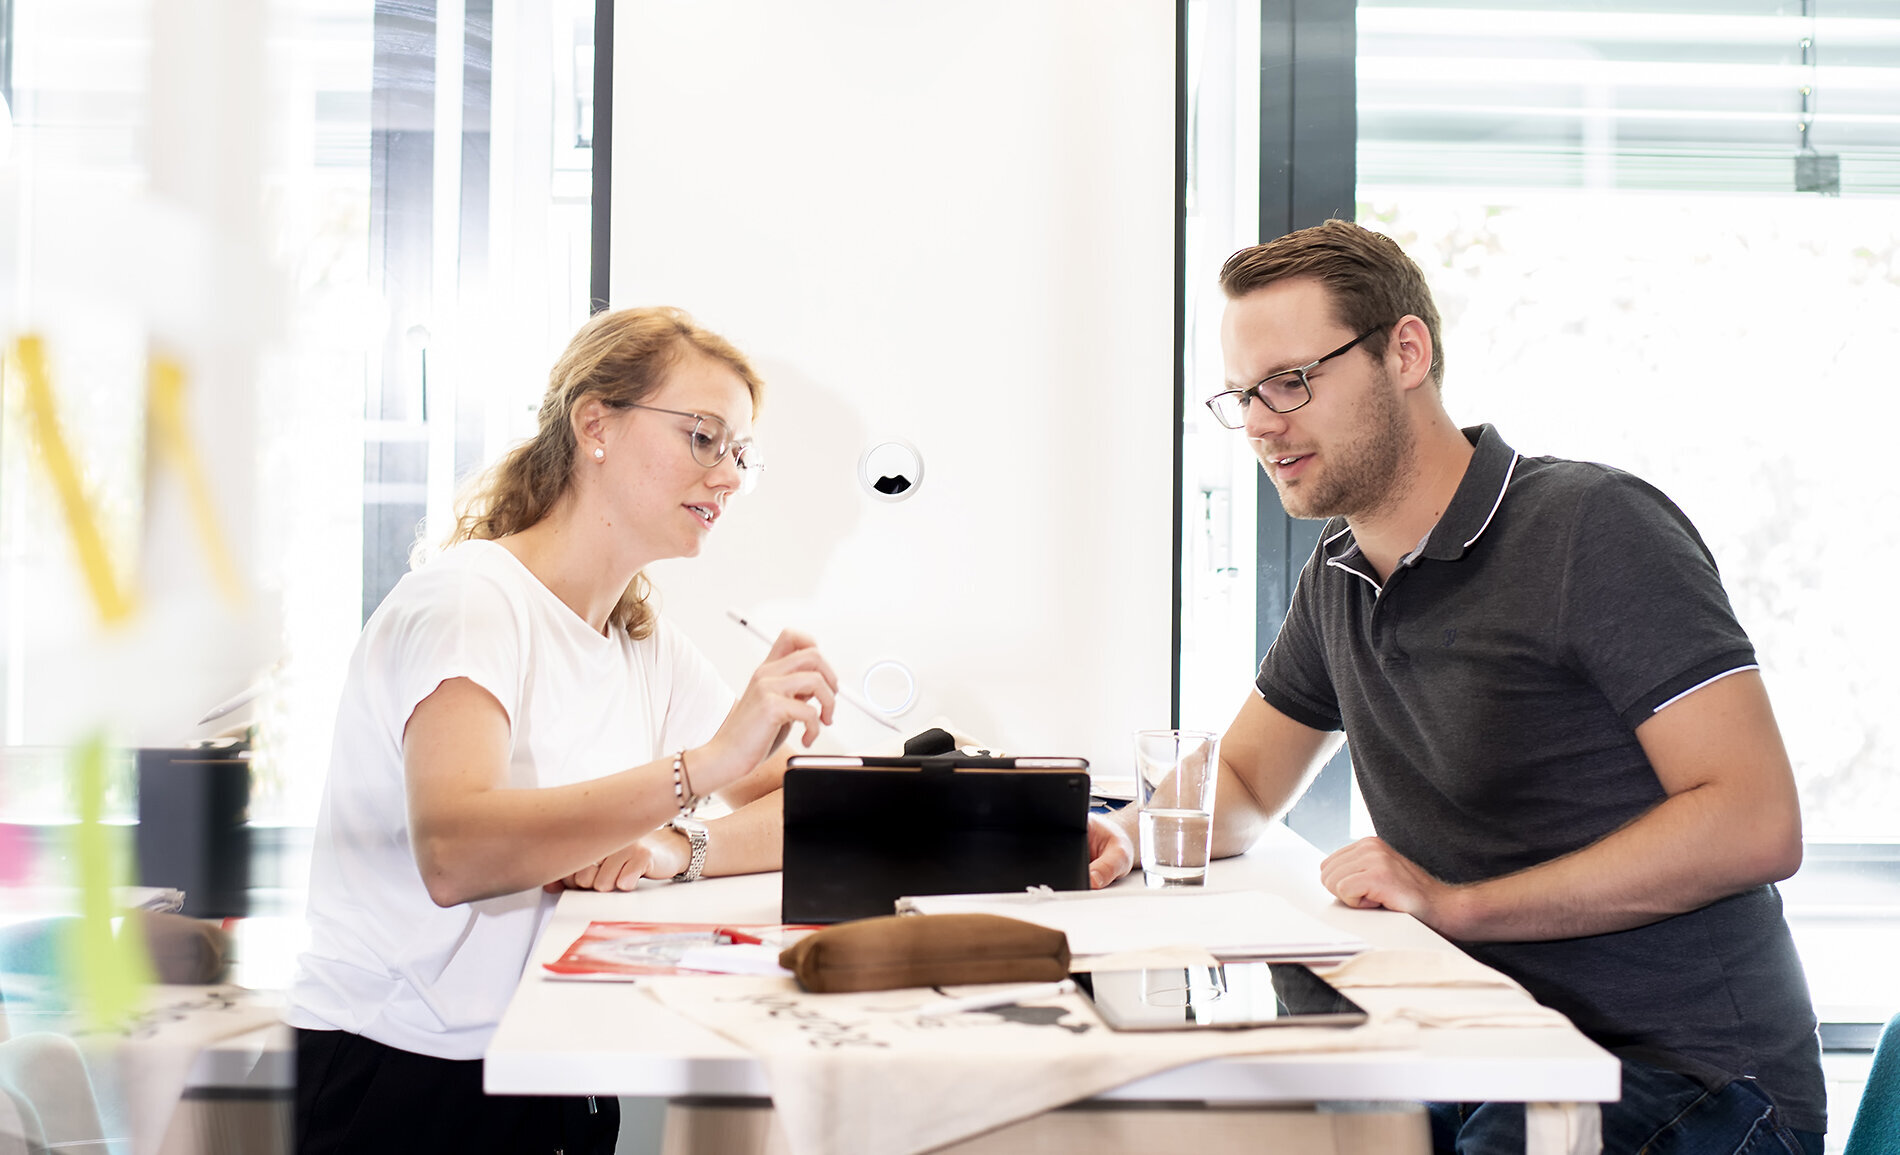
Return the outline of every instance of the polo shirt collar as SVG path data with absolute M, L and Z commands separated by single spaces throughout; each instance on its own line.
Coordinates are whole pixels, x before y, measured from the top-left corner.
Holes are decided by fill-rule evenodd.
M 1489 423 L 1463 429 L 1463 433 L 1474 446 L 1474 454 L 1449 506 L 1429 535 L 1420 556 L 1436 560 L 1458 560 L 1479 539 L 1492 522 L 1503 501 L 1520 458 Z
M 1456 561 L 1484 534 L 1501 506 L 1520 457 L 1488 423 L 1461 430 L 1474 447 L 1473 456 L 1448 508 L 1420 545 L 1402 559 L 1400 569 L 1416 563 L 1421 558 Z M 1378 589 L 1380 584 L 1365 563 L 1348 525 L 1337 519 L 1329 523 L 1321 546 L 1328 565 L 1349 570 Z

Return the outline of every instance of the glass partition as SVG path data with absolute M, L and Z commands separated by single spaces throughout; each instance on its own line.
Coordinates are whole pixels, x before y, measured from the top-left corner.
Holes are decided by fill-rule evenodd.
M 228 319 L 199 306 L 193 276 L 222 250 L 169 206 L 176 191 L 222 181 L 233 212 L 248 217 L 258 316 L 252 350 L 188 394 L 193 413 L 222 414 L 235 436 L 204 441 L 210 486 L 260 620 L 254 658 L 222 681 L 179 674 L 187 703 L 120 744 L 183 744 L 230 730 L 251 737 L 256 782 L 250 810 L 260 849 L 284 848 L 253 876 L 295 890 L 301 876 L 300 847 L 316 814 L 345 664 L 363 620 L 401 573 L 426 518 L 439 527 L 458 481 L 530 429 L 549 363 L 588 312 L 595 0 L 451 0 L 421 5 L 375 0 L 275 0 L 245 10 L 251 34 L 178 25 L 183 6 L 151 0 L 3 0 L 0 4 L 0 84 L 12 125 L 0 163 L 0 336 L 43 333 L 77 475 L 122 580 L 147 591 L 140 623 L 194 640 L 159 588 L 187 519 L 163 520 L 162 446 L 148 445 L 145 364 L 154 333 L 209 330 Z M 80 660 L 111 671 L 114 634 L 100 625 L 13 374 L 0 427 L 0 817 L 48 849 L 71 816 L 64 748 L 75 739 Z M 241 94 L 256 153 L 247 158 L 213 125 L 182 123 L 167 107 L 200 81 Z M 136 814 L 131 777 L 117 757 L 106 805 L 112 822 Z M 199 723 L 210 707 L 254 689 L 257 696 L 228 716 Z M 175 580 L 201 580 L 194 545 Z

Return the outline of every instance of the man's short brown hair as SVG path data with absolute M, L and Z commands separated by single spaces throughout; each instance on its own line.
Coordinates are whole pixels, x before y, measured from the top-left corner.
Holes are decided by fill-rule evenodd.
M 1271 284 L 1301 278 L 1313 278 L 1328 289 L 1337 321 L 1355 334 L 1377 329 L 1363 346 L 1373 358 L 1384 357 L 1390 328 L 1404 315 L 1416 315 L 1426 324 L 1433 346 L 1432 381 L 1442 389 L 1444 358 L 1439 315 L 1419 266 L 1389 237 L 1347 221 L 1331 220 L 1234 253 L 1221 268 L 1220 283 L 1228 299 L 1237 299 Z

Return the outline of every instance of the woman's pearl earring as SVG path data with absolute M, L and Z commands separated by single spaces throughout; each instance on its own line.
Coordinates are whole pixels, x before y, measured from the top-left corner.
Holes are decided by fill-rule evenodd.
M 605 454 L 604 448 L 600 447 L 596 447 L 592 453 L 597 461 L 604 460 Z

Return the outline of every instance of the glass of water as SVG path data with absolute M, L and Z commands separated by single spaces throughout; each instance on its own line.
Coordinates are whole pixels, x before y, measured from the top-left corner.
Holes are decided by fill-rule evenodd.
M 1145 883 L 1148 887 L 1203 886 L 1209 857 L 1215 784 L 1218 771 L 1218 735 L 1205 731 L 1169 729 L 1136 731 L 1134 738 L 1140 802 L 1139 847 Z

